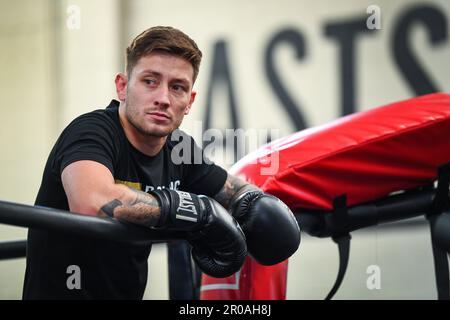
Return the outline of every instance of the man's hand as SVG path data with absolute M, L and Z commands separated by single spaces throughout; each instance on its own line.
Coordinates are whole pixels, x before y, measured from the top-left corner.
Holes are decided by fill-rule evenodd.
M 259 263 L 265 265 L 272 265 L 280 262 L 291 256 L 297 249 L 300 243 L 300 229 L 294 216 L 290 210 L 282 201 L 275 197 L 264 193 L 257 187 L 235 176 L 229 174 L 227 179 L 223 187 L 218 194 L 215 195 L 215 199 L 228 209 L 235 219 L 239 222 L 245 234 L 249 253 Z
M 203 272 L 214 277 L 226 277 L 231 275 L 238 271 L 244 263 L 247 252 L 245 237 L 239 225 L 219 203 L 212 199 L 205 196 L 198 196 L 191 193 L 165 189 L 152 191 L 150 194 L 156 198 L 160 204 L 161 212 L 160 219 L 155 228 L 159 229 L 187 231 L 187 239 L 193 247 L 192 254 L 194 259 Z
M 258 263 L 265 265 L 272 265 L 281 262 L 289 257 L 298 249 L 300 242 L 300 229 L 296 220 L 290 209 L 279 199 L 250 186 L 246 190 L 242 190 L 231 199 L 230 207 L 230 211 L 233 216 L 240 224 L 246 236 L 248 248 L 249 252 Z

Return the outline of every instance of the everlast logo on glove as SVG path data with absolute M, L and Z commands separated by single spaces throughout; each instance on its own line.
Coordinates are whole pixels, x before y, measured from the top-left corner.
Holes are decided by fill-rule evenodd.
M 244 234 L 241 228 L 231 215 L 215 200 L 203 195 L 198 195 L 191 193 L 166 189 L 155 190 L 150 193 L 158 200 L 161 210 L 161 215 L 159 227 L 166 230 L 186 232 L 184 237 L 192 247 L 192 257 L 202 271 L 207 274 L 213 277 L 227 277 L 237 272 L 242 266 L 247 255 L 247 247 Z
M 194 203 L 190 193 L 186 192 L 176 191 L 178 193 L 179 197 L 179 204 L 177 210 L 176 219 L 184 220 L 186 221 L 197 222 L 198 218 L 198 214 Z

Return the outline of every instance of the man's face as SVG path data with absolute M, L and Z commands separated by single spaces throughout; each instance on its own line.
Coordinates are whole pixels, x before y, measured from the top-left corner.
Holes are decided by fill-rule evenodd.
M 184 117 L 188 113 L 195 98 L 195 92 L 192 91 L 193 81 L 193 67 L 188 61 L 178 56 L 162 52 L 154 52 L 149 55 L 142 57 L 135 66 L 132 71 L 129 79 L 127 79 L 126 92 L 124 98 L 126 107 L 125 112 L 126 118 L 139 133 L 146 136 L 151 136 L 162 137 L 166 136 L 179 127 Z

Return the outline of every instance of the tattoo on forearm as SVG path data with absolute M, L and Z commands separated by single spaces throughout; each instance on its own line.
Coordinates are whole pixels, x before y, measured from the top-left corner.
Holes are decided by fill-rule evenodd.
M 99 212 L 99 216 L 105 214 L 112 217 L 148 227 L 156 226 L 160 217 L 160 208 L 157 200 L 149 195 L 147 193 L 130 188 L 133 192 L 134 196 L 132 200 L 123 202 L 117 199 L 113 200 L 102 207 Z
M 230 202 L 232 198 L 236 195 L 246 191 L 250 188 L 252 189 L 256 189 L 256 187 L 239 178 L 229 174 L 225 183 L 221 190 L 217 193 L 214 197 L 220 204 L 226 208 L 229 208 Z
M 121 201 L 117 199 L 114 199 L 114 200 L 110 202 L 103 206 L 100 210 L 107 215 L 111 217 L 114 217 L 114 209 L 119 206 L 123 205 Z

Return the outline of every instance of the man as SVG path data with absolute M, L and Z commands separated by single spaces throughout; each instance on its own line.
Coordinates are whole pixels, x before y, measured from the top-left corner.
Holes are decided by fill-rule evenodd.
M 197 76 L 202 55 L 195 42 L 179 30 L 169 27 L 154 27 L 145 31 L 135 38 L 127 51 L 126 74 L 118 74 L 115 79 L 118 101 L 113 100 L 106 109 L 93 111 L 77 118 L 63 131 L 51 152 L 45 168 L 42 182 L 35 204 L 90 215 L 107 216 L 141 225 L 145 227 L 186 232 L 186 238 L 193 248 L 193 257 L 203 271 L 217 277 L 227 276 L 239 270 L 248 249 L 254 258 L 264 264 L 273 264 L 286 259 L 297 249 L 300 240 L 298 226 L 289 209 L 278 200 L 242 180 L 227 174 L 225 170 L 213 164 L 189 162 L 176 165 L 174 148 L 177 143 L 172 137 L 187 139 L 190 143 L 191 159 L 203 151 L 197 147 L 191 137 L 177 129 L 191 108 L 196 96 L 193 86 Z M 147 279 L 147 261 L 151 247 L 104 241 L 39 230 L 30 229 L 28 237 L 27 260 L 23 297 L 29 299 L 142 299 Z M 79 267 L 81 280 L 79 287 L 67 286 L 69 266 Z M 274 247 L 258 248 L 258 241 L 262 237 L 273 239 Z M 231 216 L 222 206 L 228 208 L 239 224 Z

